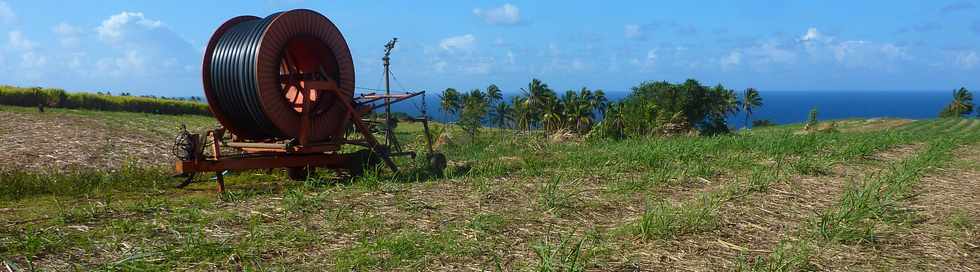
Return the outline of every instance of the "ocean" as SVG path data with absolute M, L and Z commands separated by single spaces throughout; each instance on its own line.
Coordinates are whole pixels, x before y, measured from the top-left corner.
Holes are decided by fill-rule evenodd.
M 810 110 L 816 107 L 819 120 L 858 118 L 891 117 L 895 118 L 918 119 L 936 118 L 941 109 L 952 100 L 952 91 L 760 91 L 764 105 L 759 109 L 754 111 L 752 119 L 767 119 L 778 124 L 799 123 L 805 122 Z M 737 126 L 741 127 L 744 121 L 744 115 L 740 115 L 735 118 Z
M 913 119 L 925 119 L 937 117 L 940 110 L 952 100 L 952 89 L 948 91 L 839 91 L 772 91 L 760 90 L 764 106 L 753 111 L 752 120 L 766 119 L 778 124 L 803 123 L 811 109 L 816 107 L 819 120 L 886 117 Z M 446 121 L 452 119 L 439 110 L 438 93 L 426 94 L 427 109 L 432 117 L 439 121 Z M 393 110 L 417 115 L 421 108 L 421 99 L 417 98 L 412 100 L 393 105 Z M 742 127 L 744 122 L 744 112 L 729 118 L 729 124 L 734 127 Z M 628 96 L 625 92 L 606 93 L 610 100 L 618 100 Z M 509 97 L 515 94 L 510 94 L 504 100 L 509 102 Z

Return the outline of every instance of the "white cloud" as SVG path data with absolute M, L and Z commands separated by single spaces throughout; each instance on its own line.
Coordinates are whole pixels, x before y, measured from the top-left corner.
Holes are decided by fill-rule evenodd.
M 62 46 L 69 47 L 77 47 L 80 42 L 80 36 L 82 33 L 82 28 L 74 26 L 65 22 L 62 22 L 52 28 L 52 31 L 55 32 Z
M 756 59 L 761 63 L 776 63 L 791 64 L 795 62 L 797 58 L 797 53 L 792 50 L 774 42 L 767 42 L 750 48 L 745 52 L 753 57 L 750 57 Z
M 160 21 L 147 19 L 142 12 L 131 12 L 125 11 L 115 15 L 103 21 L 96 29 L 100 39 L 109 42 L 116 42 L 120 41 L 124 38 L 124 34 L 128 32 L 134 31 L 134 29 L 153 29 L 162 26 L 162 22 Z
M 18 50 L 25 51 L 29 51 L 33 50 L 36 45 L 36 43 L 28 39 L 19 31 L 12 31 L 8 33 L 8 43 L 10 47 Z
M 882 68 L 894 71 L 896 61 L 910 60 L 912 57 L 906 48 L 890 43 L 885 43 L 863 40 L 844 40 L 838 41 L 836 37 L 822 33 L 816 28 L 811 27 L 797 40 L 809 56 L 810 63 L 835 63 L 850 68 Z
M 518 67 L 514 67 L 511 71 L 516 71 L 519 69 L 526 69 L 533 76 L 543 76 L 547 74 L 556 75 L 565 75 L 565 73 L 577 73 L 594 69 L 598 63 L 596 59 L 600 55 L 594 54 L 589 45 L 577 44 L 573 45 L 565 43 L 549 42 L 546 47 L 536 49 L 534 56 L 529 57 L 530 61 L 522 62 L 522 66 Z
M 884 56 L 891 58 L 905 59 L 909 58 L 906 48 L 897 46 L 891 43 L 887 43 L 882 45 L 879 49 Z
M 41 69 L 45 68 L 48 61 L 48 57 L 36 51 L 37 47 L 37 43 L 24 36 L 22 32 L 18 31 L 10 31 L 8 34 L 8 44 L 9 48 L 16 50 L 19 58 L 19 66 L 14 67 L 10 74 L 19 78 L 34 81 L 40 78 L 42 74 Z
M 797 63 L 799 53 L 797 51 L 798 47 L 795 48 L 790 44 L 781 43 L 777 40 L 767 40 L 748 47 L 732 49 L 728 54 L 717 59 L 719 65 L 722 70 L 730 70 L 742 65 L 748 65 L 757 69 L 767 69 L 772 65 L 793 65 Z
M 83 67 L 83 60 L 86 55 L 85 53 L 75 53 L 68 57 L 66 61 L 67 66 L 72 69 L 76 71 L 80 71 L 79 69 Z
M 520 9 L 513 5 L 508 3 L 501 6 L 485 10 L 477 8 L 473 10 L 473 14 L 483 19 L 486 23 L 494 25 L 513 25 L 521 22 Z
M 830 45 L 830 49 L 833 53 L 834 60 L 838 63 L 850 68 L 894 68 L 892 64 L 896 61 L 907 60 L 911 58 L 904 47 L 900 47 L 890 43 L 879 43 L 862 40 L 850 40 Z
M 643 70 L 650 70 L 654 68 L 658 63 L 660 56 L 659 52 L 659 48 L 654 48 L 647 51 L 645 56 L 641 58 L 632 58 L 629 62 Z
M 739 51 L 733 51 L 728 55 L 724 57 L 720 60 L 720 63 L 722 67 L 722 69 L 727 70 L 739 65 L 741 63 L 742 57 L 742 53 Z
M 976 7 L 973 3 L 966 1 L 961 1 L 953 3 L 952 3 L 945 6 L 940 9 L 940 12 L 945 14 L 946 13 L 969 10 L 975 9 Z
M 191 76 L 198 68 L 187 67 L 198 67 L 200 52 L 186 40 L 165 26 L 161 21 L 148 18 L 141 12 L 132 12 L 126 11 L 111 16 L 101 22 L 94 32 L 97 39 L 112 47 L 108 54 L 92 57 L 95 61 L 94 66 L 103 74 L 109 76 L 135 75 L 150 76 Z M 77 30 L 68 25 L 63 27 L 56 27 L 56 32 L 70 33 Z M 71 44 L 71 38 L 67 38 L 67 43 Z
M 141 75 L 147 72 L 147 60 L 143 53 L 136 50 L 128 50 L 123 56 L 107 58 L 102 58 L 96 62 L 96 68 L 99 72 L 115 76 L 120 76 L 126 74 Z
M 803 45 L 807 53 L 813 58 L 820 59 L 826 52 L 826 48 L 830 47 L 835 37 L 828 36 L 822 33 L 816 27 L 810 27 L 797 41 Z
M 53 86 L 74 89 L 124 90 L 142 94 L 187 95 L 200 95 L 199 71 L 201 51 L 161 22 L 141 12 L 123 12 L 106 15 L 93 26 L 83 26 L 74 21 L 64 21 L 41 27 L 41 32 L 13 29 L 5 31 L 2 42 L 5 49 L 0 59 L 0 81 L 21 85 Z M 4 2 L 0 1 L 0 17 L 4 16 Z M 34 40 L 35 36 L 46 36 L 44 40 Z
M 849 60 L 848 57 L 853 57 L 859 50 L 863 50 L 869 46 L 870 42 L 865 41 L 861 40 L 855 41 L 845 41 L 833 47 L 834 55 L 835 59 L 839 62 L 844 62 Z
M 16 14 L 15 13 L 9 5 L 4 1 L 0 1 L 0 21 L 4 22 L 5 23 L 10 23 L 14 22 L 17 18 Z
M 455 36 L 442 39 L 436 47 L 428 47 L 424 50 L 425 54 L 430 56 L 430 61 L 433 71 L 440 73 L 458 73 L 472 75 L 484 75 L 490 73 L 494 68 L 497 62 L 494 57 L 480 54 L 477 49 L 478 38 L 471 34 L 466 34 Z
M 840 68 L 861 69 L 890 72 L 900 71 L 904 64 L 912 64 L 916 59 L 908 47 L 898 45 L 894 43 L 872 41 L 858 39 L 846 40 L 821 32 L 818 28 L 810 27 L 797 36 L 790 39 L 774 37 L 761 40 L 750 46 L 735 48 L 716 58 L 718 66 L 723 72 L 741 66 L 746 66 L 758 70 L 765 70 L 770 68 L 800 70 L 829 68 L 833 72 Z
M 35 69 L 43 68 L 47 63 L 47 56 L 39 55 L 32 51 L 28 51 L 21 55 L 21 68 L 28 69 L 37 70 Z
M 955 62 L 957 66 L 963 69 L 969 70 L 975 68 L 980 63 L 980 59 L 976 51 L 967 51 L 965 52 L 961 52 L 957 54 Z
M 800 39 L 800 41 L 807 42 L 812 41 L 816 41 L 821 39 L 823 35 L 819 32 L 817 28 L 813 27 L 812 27 L 807 30 L 807 32 Z
M 465 35 L 450 37 L 440 40 L 439 47 L 444 50 L 451 52 L 450 53 L 471 51 L 475 47 L 476 41 L 476 37 L 471 34 L 465 34 Z
M 646 59 L 648 63 L 653 63 L 657 60 L 658 56 L 657 54 L 657 50 L 656 48 L 648 51 L 647 54 Z
M 625 38 L 630 39 L 639 39 L 643 37 L 643 34 L 640 26 L 636 24 L 628 24 L 624 26 L 624 34 Z
M 461 65 L 461 71 L 467 74 L 480 75 L 484 75 L 489 74 L 492 68 L 494 61 L 492 58 L 477 58 L 472 61 L 467 65 Z

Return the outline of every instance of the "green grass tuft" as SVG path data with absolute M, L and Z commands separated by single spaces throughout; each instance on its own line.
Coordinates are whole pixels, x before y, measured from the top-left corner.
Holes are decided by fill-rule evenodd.
M 695 233 L 712 229 L 718 226 L 718 210 L 721 199 L 704 194 L 690 201 L 675 205 L 662 201 L 648 207 L 643 214 L 639 221 L 634 223 L 631 228 L 634 234 L 647 239 L 666 239 L 688 233 Z

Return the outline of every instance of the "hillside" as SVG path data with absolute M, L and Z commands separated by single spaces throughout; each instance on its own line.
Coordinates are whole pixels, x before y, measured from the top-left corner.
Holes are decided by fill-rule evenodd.
M 576 138 L 486 129 L 477 140 L 466 140 L 455 126 L 438 142 L 451 161 L 447 177 L 418 180 L 373 172 L 353 180 L 316 179 L 294 183 L 278 172 L 235 172 L 227 178 L 228 193 L 215 195 L 213 182 L 201 182 L 184 189 L 172 188 L 178 181 L 170 177 L 170 146 L 180 122 L 197 131 L 217 124 L 209 117 L 54 109 L 39 114 L 32 108 L 0 106 L 0 144 L 6 149 L 0 156 L 0 258 L 8 266 L 54 270 L 323 270 L 386 270 L 687 271 L 904 270 L 959 271 L 980 270 L 980 127 L 980 120 L 955 118 L 919 121 L 883 119 L 837 121 L 837 132 L 801 133 L 801 125 L 776 126 L 714 137 L 676 137 L 591 142 Z M 407 140 L 419 127 L 407 124 L 399 126 Z

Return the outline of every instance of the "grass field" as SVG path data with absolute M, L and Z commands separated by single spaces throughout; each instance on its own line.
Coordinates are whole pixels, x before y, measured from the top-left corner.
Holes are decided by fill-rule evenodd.
M 591 142 L 579 139 L 487 129 L 476 140 L 467 140 L 453 127 L 438 147 L 451 159 L 446 177 L 396 176 L 374 171 L 353 180 L 333 180 L 329 174 L 303 182 L 289 181 L 281 171 L 234 172 L 226 179 L 228 192 L 216 195 L 213 182 L 196 183 L 185 189 L 173 189 L 178 180 L 170 178 L 169 146 L 180 122 L 198 130 L 215 125 L 209 117 L 96 112 L 54 109 L 42 114 L 29 108 L 0 107 L 0 118 L 7 120 L 0 125 L 0 144 L 22 146 L 0 160 L 0 260 L 13 269 L 74 270 L 349 270 L 694 271 L 797 271 L 801 270 L 916 271 L 980 271 L 980 119 L 903 120 L 885 119 L 837 121 L 838 133 L 800 133 L 801 125 L 785 125 L 714 137 L 684 137 Z M 399 135 L 413 146 L 420 146 L 416 124 L 402 124 Z M 54 143 L 31 135 L 60 133 L 75 135 Z M 114 139 L 132 139 L 124 144 L 103 144 Z M 27 119 L 46 127 L 18 125 Z M 402 161 L 403 168 L 411 169 L 414 162 Z M 151 151 L 132 150 L 139 145 Z

